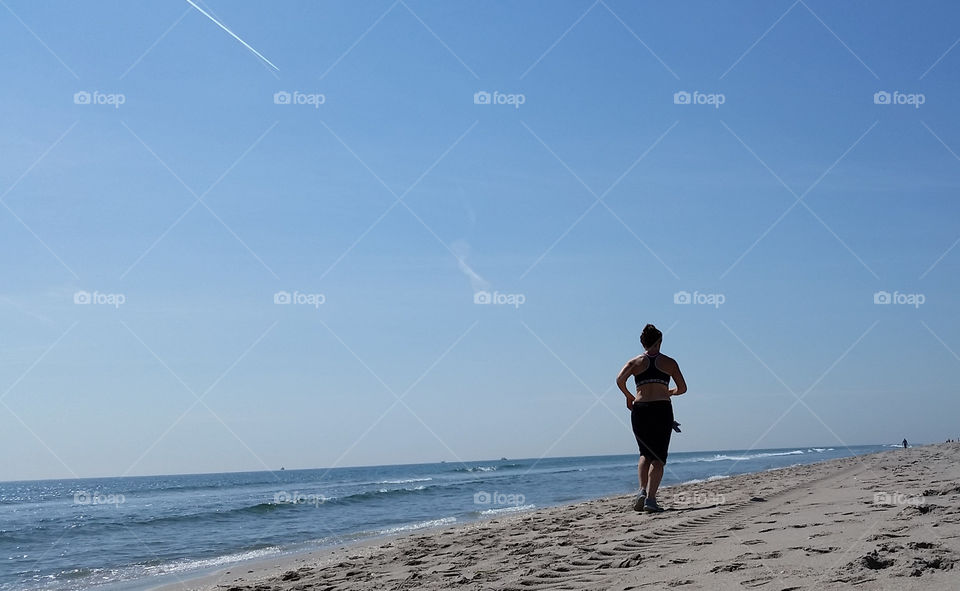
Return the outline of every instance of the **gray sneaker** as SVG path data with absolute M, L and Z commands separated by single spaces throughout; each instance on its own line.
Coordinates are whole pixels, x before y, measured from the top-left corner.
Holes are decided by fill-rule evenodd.
M 658 505 L 655 499 L 651 498 L 647 498 L 643 506 L 642 510 L 647 513 L 659 513 L 664 511 L 665 509 Z
M 645 491 L 641 491 L 634 502 L 633 506 L 633 510 L 639 512 L 643 511 L 647 497 Z

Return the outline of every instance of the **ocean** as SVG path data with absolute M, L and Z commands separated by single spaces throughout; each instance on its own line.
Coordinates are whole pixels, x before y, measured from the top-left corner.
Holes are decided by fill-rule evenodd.
M 636 491 L 636 455 L 611 456 L 525 459 L 263 472 L 8 482 L 0 483 L 0 591 L 51 591 L 139 589 L 192 576 L 244 560 L 349 543 L 377 537 Z M 890 444 L 851 447 L 808 447 L 743 451 L 671 452 L 663 485 L 701 481 L 886 450 Z M 669 505 L 669 496 L 661 496 L 663 504 Z

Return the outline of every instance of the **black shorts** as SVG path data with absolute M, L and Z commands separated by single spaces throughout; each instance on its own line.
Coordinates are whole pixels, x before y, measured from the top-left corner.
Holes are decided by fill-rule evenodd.
M 632 409 L 631 418 L 632 428 L 638 444 L 641 455 L 651 460 L 658 460 L 665 463 L 674 421 L 672 405 L 668 399 L 663 401 L 635 402 Z

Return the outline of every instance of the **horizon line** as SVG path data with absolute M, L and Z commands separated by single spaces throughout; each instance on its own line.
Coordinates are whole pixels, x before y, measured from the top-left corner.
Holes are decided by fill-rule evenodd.
M 64 478 L 55 477 L 31 479 L 0 480 L 0 484 L 31 482 L 92 480 L 99 479 L 125 479 L 191 476 L 203 476 L 289 472 L 317 470 L 334 470 L 364 468 L 377 468 L 428 465 L 448 463 L 461 463 L 455 459 L 430 462 L 404 462 L 388 464 L 361 464 L 346 466 L 327 467 L 293 468 L 288 469 L 282 466 L 274 470 L 242 470 L 215 472 L 193 472 L 106 476 L 88 476 Z M 838 445 L 845 448 L 868 446 L 899 445 L 899 441 L 885 443 L 859 443 L 850 445 L 836 444 L 813 444 L 771 448 L 729 448 L 704 450 L 674 451 L 673 454 L 687 454 L 746 451 L 783 450 L 805 447 L 810 448 L 834 448 Z M 637 455 L 635 451 L 630 453 L 570 455 L 566 456 L 522 457 L 511 458 L 503 457 L 466 460 L 462 463 L 538 460 L 627 456 Z M 909 447 L 937 444 L 941 442 L 919 442 Z

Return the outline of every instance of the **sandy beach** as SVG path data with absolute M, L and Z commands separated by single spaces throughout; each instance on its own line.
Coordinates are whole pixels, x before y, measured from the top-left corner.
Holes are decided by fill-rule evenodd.
M 642 588 L 723 589 L 957 589 L 956 561 L 960 558 L 960 444 L 954 443 L 891 451 L 662 489 L 659 501 L 670 510 L 657 516 L 632 512 L 630 496 L 618 496 L 454 526 L 337 549 L 233 567 L 210 576 L 164 587 L 164 591 L 184 590 L 283 591 L 351 589 L 638 589 Z

